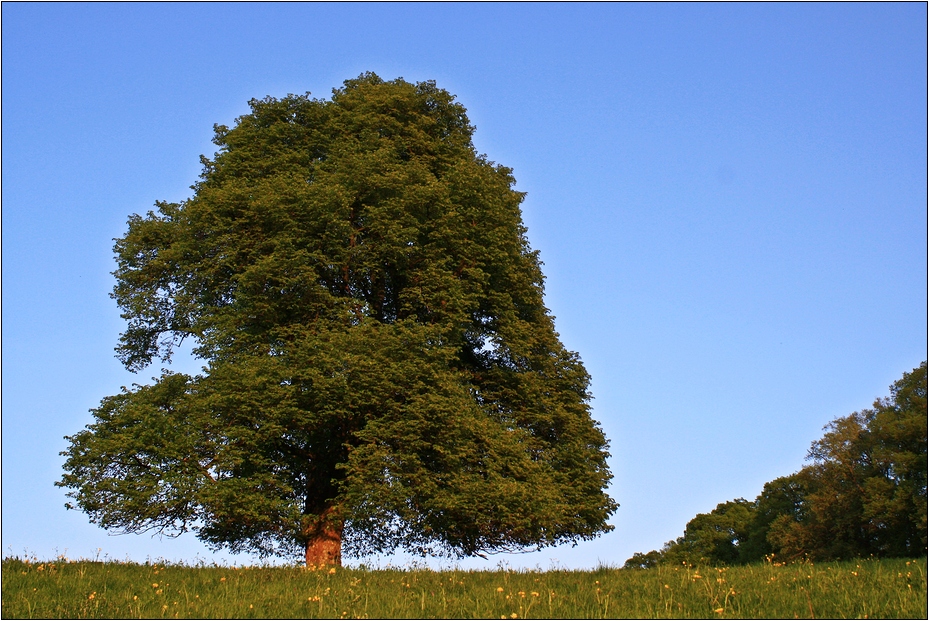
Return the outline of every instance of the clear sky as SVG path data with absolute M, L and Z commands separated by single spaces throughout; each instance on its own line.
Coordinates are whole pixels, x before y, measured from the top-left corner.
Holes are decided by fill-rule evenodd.
M 184 200 L 200 171 L 199 154 L 212 155 L 212 124 L 232 124 L 251 98 L 309 92 L 318 97 L 365 71 L 410 81 L 433 79 L 468 108 L 478 150 L 515 171 L 530 241 L 545 263 L 547 302 L 566 347 L 579 353 L 592 377 L 593 410 L 611 442 L 612 495 L 620 504 L 612 533 L 592 542 L 530 554 L 469 561 L 462 567 L 594 567 L 598 562 L 617 564 L 681 535 L 688 519 L 734 497 L 755 498 L 765 482 L 800 469 L 807 450 L 829 420 L 869 406 L 891 383 L 927 357 L 927 7 L 925 3 L 601 4 L 4 3 L 2 11 L 2 554 L 93 556 L 247 562 L 227 554 L 213 555 L 190 534 L 175 540 L 108 535 L 79 512 L 64 510 L 64 492 L 52 485 L 60 476 L 65 439 L 91 421 L 88 409 L 132 382 L 146 383 L 158 367 L 132 375 L 112 355 L 123 323 L 112 299 L 112 239 L 125 233 L 127 216 L 150 209 L 155 200 Z M 180 358 L 174 367 L 195 372 L 200 364 Z

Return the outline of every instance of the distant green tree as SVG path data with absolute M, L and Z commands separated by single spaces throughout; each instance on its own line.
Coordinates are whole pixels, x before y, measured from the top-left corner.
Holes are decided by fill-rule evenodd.
M 815 472 L 808 466 L 790 476 L 777 479 L 773 482 L 777 487 L 771 490 L 771 496 L 764 495 L 765 509 L 759 512 L 759 517 L 764 514 L 764 521 L 760 520 L 756 526 L 758 535 L 764 535 L 764 544 L 758 544 L 783 561 L 799 560 L 814 557 L 812 551 L 819 549 L 824 538 L 824 532 L 810 508 L 810 494 L 819 487 Z
M 749 533 L 755 514 L 755 504 L 742 498 L 722 503 L 709 513 L 697 515 L 686 524 L 684 535 L 676 540 L 667 543 L 659 554 L 662 562 L 697 564 L 728 565 L 739 563 L 742 559 L 741 549 L 749 537 Z
M 166 372 L 151 385 L 134 387 L 103 400 L 87 429 L 70 437 L 61 485 L 92 521 L 110 530 L 175 534 L 190 530 L 211 547 L 268 554 L 302 554 L 308 565 L 339 564 L 343 548 L 355 555 L 404 550 L 460 556 L 535 548 L 596 537 L 612 528 L 605 522 L 618 506 L 603 492 L 609 479 L 607 441 L 589 412 L 589 377 L 578 357 L 561 344 L 543 300 L 543 278 L 537 253 L 529 248 L 512 171 L 475 153 L 465 109 L 434 83 L 387 82 L 366 73 L 334 91 L 330 101 L 300 96 L 255 100 L 233 128 L 215 126 L 216 156 L 206 160 L 192 198 L 179 204 L 157 203 L 157 212 L 130 217 L 128 233 L 117 241 L 116 299 L 128 324 L 116 353 L 130 371 L 170 358 L 174 347 L 188 337 L 207 366 L 195 377 Z
M 661 552 L 654 550 L 644 554 L 637 552 L 629 559 L 624 564 L 623 569 L 648 569 L 658 566 L 663 560 Z
M 771 541 L 770 536 L 772 528 L 788 528 L 790 524 L 803 522 L 806 515 L 806 496 L 809 484 L 808 471 L 802 470 L 797 473 L 776 479 L 765 484 L 761 493 L 754 502 L 755 510 L 753 519 L 749 527 L 748 538 L 740 549 L 740 561 L 745 562 L 758 562 L 776 551 Z
M 804 480 L 803 508 L 794 519 L 781 518 L 771 529 L 769 539 L 781 555 L 789 557 L 803 556 L 815 559 L 836 559 L 860 556 L 908 556 L 925 554 L 927 546 L 926 506 L 927 434 L 927 368 L 924 361 L 919 367 L 907 373 L 891 387 L 891 397 L 876 400 L 872 408 L 853 413 L 830 422 L 822 439 L 813 443 L 809 453 L 812 464 L 798 473 Z
M 891 397 L 875 400 L 873 408 L 835 419 L 825 427 L 825 436 L 813 443 L 807 457 L 812 463 L 793 474 L 767 483 L 753 503 L 740 499 L 718 505 L 711 513 L 698 515 L 687 524 L 684 535 L 647 555 L 636 553 L 626 564 L 630 567 L 652 566 L 661 563 L 697 563 L 726 564 L 755 562 L 772 555 L 784 560 L 829 560 L 871 556 L 884 557 L 920 556 L 927 553 L 927 363 L 923 363 L 890 386 Z
M 872 476 L 865 481 L 864 515 L 874 526 L 875 545 L 880 555 L 887 556 L 912 556 L 925 554 L 927 550 L 927 440 L 927 367 L 924 361 L 921 366 L 906 374 L 892 386 L 890 398 L 877 400 L 866 416 L 871 462 Z

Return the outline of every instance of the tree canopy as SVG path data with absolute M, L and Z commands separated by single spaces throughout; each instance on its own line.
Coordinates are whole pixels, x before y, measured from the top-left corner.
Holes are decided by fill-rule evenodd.
M 686 525 L 684 536 L 667 543 L 661 551 L 633 555 L 625 566 L 640 569 L 666 562 L 679 563 L 743 564 L 768 558 L 830 560 L 875 556 L 880 557 L 923 556 L 927 551 L 927 365 L 926 361 L 890 386 L 890 397 L 877 399 L 871 408 L 835 419 L 826 426 L 824 436 L 812 444 L 807 459 L 812 462 L 798 472 L 766 483 L 760 495 L 752 503 L 742 499 L 723 503 L 707 514 L 699 514 Z
M 166 370 L 149 385 L 136 385 L 102 401 L 86 429 L 70 437 L 61 485 L 94 523 L 116 531 L 178 534 L 190 530 L 211 547 L 265 554 L 303 554 L 308 564 L 339 563 L 343 546 L 352 555 L 406 551 L 457 556 L 530 549 L 593 538 L 613 528 L 606 521 L 618 506 L 604 491 L 609 479 L 607 440 L 589 412 L 589 377 L 578 356 L 562 345 L 543 301 L 543 277 L 537 253 L 528 243 L 512 171 L 476 153 L 465 108 L 432 82 L 384 81 L 370 72 L 343 84 L 328 101 L 293 95 L 255 100 L 232 128 L 215 125 L 216 155 L 202 158 L 203 171 L 191 198 L 181 203 L 160 202 L 145 216 L 131 215 L 127 233 L 116 241 L 115 298 L 128 325 L 116 349 L 119 358 L 132 372 L 171 358 L 173 350 L 188 337 L 205 365 L 201 374 L 190 376 Z

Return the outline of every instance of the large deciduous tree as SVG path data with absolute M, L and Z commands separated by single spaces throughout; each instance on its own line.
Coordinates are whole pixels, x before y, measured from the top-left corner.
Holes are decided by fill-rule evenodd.
M 464 107 L 432 82 L 385 81 L 366 73 L 335 90 L 330 101 L 298 96 L 254 100 L 232 128 L 215 126 L 216 155 L 207 159 L 192 198 L 179 204 L 157 203 L 157 211 L 130 218 L 128 232 L 116 242 L 115 297 L 128 324 L 116 352 L 127 368 L 136 372 L 157 360 L 169 361 L 174 347 L 189 337 L 206 366 L 196 377 L 166 371 L 150 385 L 133 387 L 103 400 L 88 428 L 70 437 L 61 485 L 93 522 L 112 530 L 174 534 L 190 530 L 212 547 L 269 554 L 302 554 L 309 565 L 340 564 L 342 548 L 355 555 L 405 550 L 459 556 L 528 549 L 593 538 L 612 528 L 605 522 L 617 506 L 604 490 L 609 479 L 607 441 L 589 412 L 589 378 L 577 355 L 563 348 L 543 300 L 543 278 L 537 253 L 529 248 L 512 171 L 475 152 Z

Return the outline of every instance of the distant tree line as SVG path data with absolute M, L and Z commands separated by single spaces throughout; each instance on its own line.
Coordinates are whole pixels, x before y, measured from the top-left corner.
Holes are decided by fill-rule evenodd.
M 773 557 L 781 561 L 808 559 L 816 561 L 868 557 L 921 556 L 927 554 L 927 366 L 926 361 L 891 386 L 891 396 L 875 401 L 873 407 L 834 420 L 825 427 L 825 436 L 813 443 L 807 457 L 811 463 L 795 473 L 766 483 L 760 495 L 753 502 L 741 498 L 720 504 L 708 514 L 699 514 L 688 522 L 683 536 L 666 544 L 660 551 L 637 553 L 624 564 L 628 568 L 646 568 L 665 563 L 733 565 L 750 563 Z

